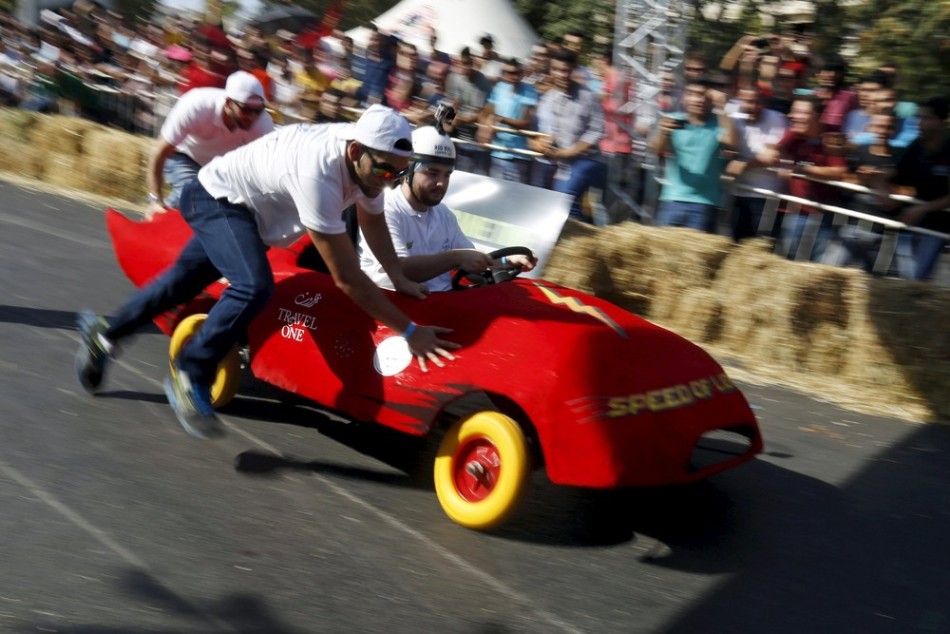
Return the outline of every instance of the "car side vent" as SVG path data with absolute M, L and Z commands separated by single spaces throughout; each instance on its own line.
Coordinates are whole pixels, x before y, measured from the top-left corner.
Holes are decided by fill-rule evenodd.
M 703 434 L 697 441 L 693 449 L 690 461 L 690 471 L 701 471 L 729 461 L 745 454 L 751 450 L 755 431 L 748 424 L 735 427 L 710 430 Z

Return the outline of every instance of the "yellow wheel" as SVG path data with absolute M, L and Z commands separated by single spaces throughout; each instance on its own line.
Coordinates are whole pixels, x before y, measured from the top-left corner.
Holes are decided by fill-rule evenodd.
M 216 372 L 215 379 L 210 389 L 213 408 L 220 408 L 230 402 L 237 392 L 241 381 L 241 362 L 238 347 L 234 346 L 219 364 Z M 202 326 L 207 317 L 207 314 L 194 314 L 182 320 L 174 330 L 169 347 L 169 355 L 170 365 L 174 365 L 175 359 L 185 345 L 198 331 Z
M 489 530 L 498 526 L 508 519 L 517 508 L 525 492 L 530 474 L 530 459 L 524 433 L 515 421 L 499 412 L 482 411 L 461 419 L 452 426 L 441 441 L 434 464 L 434 485 L 440 504 L 447 515 L 458 524 L 476 530 Z

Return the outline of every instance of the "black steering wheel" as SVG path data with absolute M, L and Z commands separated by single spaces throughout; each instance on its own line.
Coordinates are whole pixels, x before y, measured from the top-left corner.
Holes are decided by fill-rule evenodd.
M 452 290 L 464 290 L 510 281 L 521 273 L 521 267 L 509 263 L 498 268 L 489 269 L 478 273 L 468 273 L 461 269 L 456 270 L 452 278 Z M 497 259 L 514 255 L 524 255 L 530 258 L 534 258 L 533 252 L 525 246 L 512 246 L 499 249 L 489 253 L 490 258 Z

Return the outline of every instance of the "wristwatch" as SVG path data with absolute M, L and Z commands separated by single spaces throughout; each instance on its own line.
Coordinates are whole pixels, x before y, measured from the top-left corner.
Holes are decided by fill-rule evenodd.
M 149 192 L 147 195 L 147 202 L 151 204 L 152 203 L 159 203 L 161 202 L 161 198 L 153 192 Z

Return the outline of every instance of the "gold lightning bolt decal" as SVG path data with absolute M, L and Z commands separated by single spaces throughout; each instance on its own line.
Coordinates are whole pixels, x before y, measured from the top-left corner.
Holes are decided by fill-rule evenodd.
M 563 297 L 555 291 L 536 282 L 535 284 L 539 287 L 543 294 L 550 300 L 552 304 L 566 306 L 574 312 L 586 314 L 591 316 L 605 324 L 611 328 L 624 339 L 628 338 L 627 333 L 615 322 L 600 309 L 592 306 L 587 305 L 578 299 L 573 297 Z

